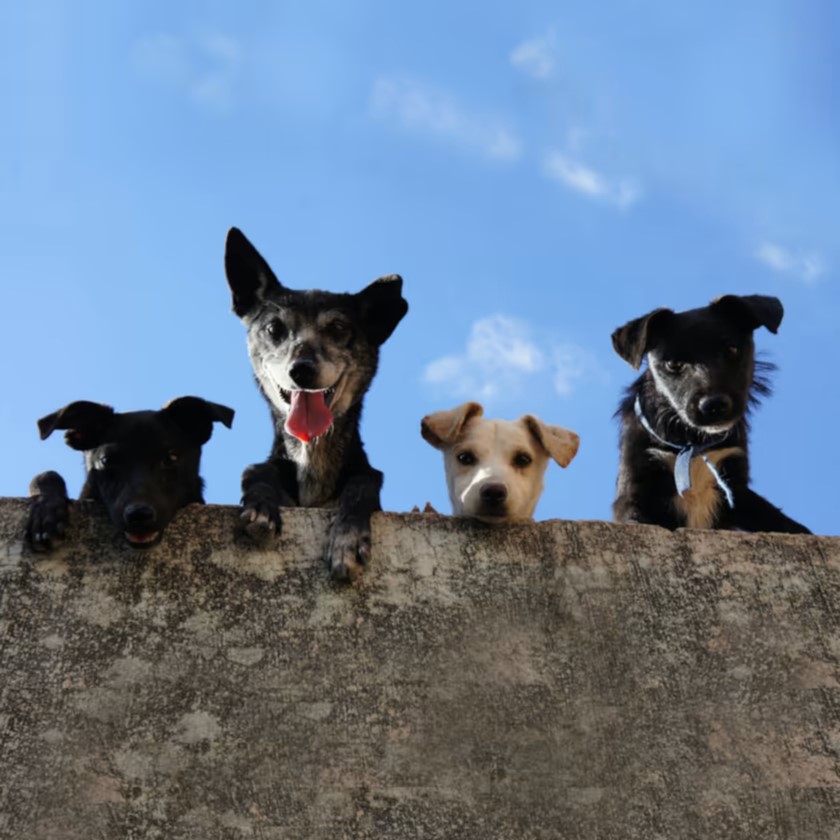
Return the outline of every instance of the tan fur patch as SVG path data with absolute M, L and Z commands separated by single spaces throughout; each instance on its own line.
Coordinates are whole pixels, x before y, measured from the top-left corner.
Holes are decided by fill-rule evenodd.
M 691 460 L 691 489 L 682 496 L 675 492 L 672 500 L 674 507 L 685 519 L 685 527 L 694 528 L 709 528 L 713 526 L 720 506 L 723 501 L 714 476 L 708 468 L 702 457 L 698 455 Z M 716 466 L 726 458 L 736 455 L 743 455 L 743 451 L 739 446 L 720 449 L 715 449 L 704 453 L 709 462 Z M 652 456 L 666 464 L 673 470 L 676 454 L 651 447 L 648 451 Z

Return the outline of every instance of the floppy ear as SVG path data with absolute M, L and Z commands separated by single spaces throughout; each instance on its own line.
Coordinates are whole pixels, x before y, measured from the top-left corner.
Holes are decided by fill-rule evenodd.
M 711 306 L 735 320 L 751 331 L 763 325 L 773 334 L 777 333 L 784 314 L 782 303 L 778 298 L 772 296 L 752 295 L 748 296 L 724 295 L 712 301 Z
M 579 446 L 579 436 L 575 433 L 562 427 L 545 424 L 533 415 L 525 415 L 520 419 L 538 442 L 547 452 L 552 459 L 564 468 L 570 463 L 577 453 Z
M 53 413 L 38 420 L 39 433 L 42 440 L 50 436 L 55 429 L 66 430 L 65 441 L 71 448 L 83 451 L 95 448 L 104 441 L 105 434 L 115 414 L 114 409 L 107 405 L 85 401 L 76 401 Z
M 382 276 L 356 295 L 360 305 L 365 334 L 374 345 L 379 346 L 387 340 L 408 310 L 408 304 L 401 295 L 402 279 L 398 274 Z
M 214 422 L 222 422 L 226 427 L 231 428 L 235 410 L 191 395 L 174 399 L 165 405 L 161 411 L 168 417 L 199 445 L 204 444 L 211 436 Z
M 233 227 L 228 232 L 225 250 L 225 269 L 229 285 L 232 292 L 233 310 L 241 319 L 250 313 L 265 296 L 267 291 L 274 287 L 283 288 L 268 264 L 251 243 L 238 228 Z
M 453 409 L 441 411 L 425 416 L 421 422 L 421 434 L 426 441 L 436 448 L 441 449 L 458 439 L 467 423 L 474 418 L 483 416 L 483 408 L 480 404 L 473 402 L 467 402 Z
M 644 357 L 652 343 L 652 337 L 656 324 L 668 315 L 673 315 L 672 310 L 665 308 L 661 308 L 651 312 L 644 316 L 629 322 L 613 332 L 611 337 L 613 346 L 618 355 L 638 370 Z

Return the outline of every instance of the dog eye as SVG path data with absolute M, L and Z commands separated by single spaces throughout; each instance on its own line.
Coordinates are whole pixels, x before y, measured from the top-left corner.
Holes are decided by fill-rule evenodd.
M 740 353 L 740 348 L 734 345 L 726 347 L 726 354 L 731 358 L 737 358 Z
M 465 466 L 470 466 L 476 463 L 476 457 L 470 450 L 466 450 L 461 452 L 457 455 L 457 459 L 459 463 Z
M 532 462 L 532 458 L 526 453 L 519 453 L 513 458 L 513 463 L 516 467 L 523 468 L 529 466 Z
M 108 469 L 113 467 L 117 465 L 117 460 L 115 456 L 111 454 L 104 454 L 99 457 L 97 465 L 99 469 Z
M 667 372 L 674 374 L 680 373 L 685 367 L 685 363 L 678 361 L 670 360 L 665 362 L 664 363 L 664 367 Z
M 163 456 L 162 462 L 164 467 L 171 467 L 175 466 L 178 462 L 179 458 L 179 454 L 173 451 L 169 451 Z
M 284 339 L 288 332 L 284 323 L 279 319 L 275 319 L 268 323 L 265 329 L 269 336 L 273 341 L 278 342 Z
M 325 329 L 325 331 L 329 336 L 335 340 L 342 340 L 348 337 L 350 330 L 349 326 L 344 322 L 335 320 L 329 323 Z

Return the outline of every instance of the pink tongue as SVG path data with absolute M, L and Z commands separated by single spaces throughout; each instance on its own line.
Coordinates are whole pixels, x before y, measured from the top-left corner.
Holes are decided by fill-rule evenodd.
M 291 407 L 285 423 L 285 431 L 304 442 L 308 442 L 326 432 L 332 424 L 333 417 L 324 400 L 324 391 L 313 392 L 296 390 L 290 393 Z

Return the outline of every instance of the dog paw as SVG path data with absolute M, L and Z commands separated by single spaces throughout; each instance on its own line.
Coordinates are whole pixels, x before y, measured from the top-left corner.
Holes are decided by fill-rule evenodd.
M 328 542 L 326 556 L 332 578 L 337 581 L 353 581 L 358 578 L 369 560 L 370 552 L 370 522 L 364 519 L 338 517 L 331 527 Z
M 69 502 L 66 496 L 43 494 L 32 497 L 26 528 L 27 539 L 33 550 L 40 552 L 50 551 L 58 545 L 64 537 L 69 511 Z
M 281 529 L 281 522 L 279 510 L 279 506 L 263 502 L 244 505 L 239 517 L 244 531 L 254 542 L 261 543 L 266 542 L 280 533 Z

